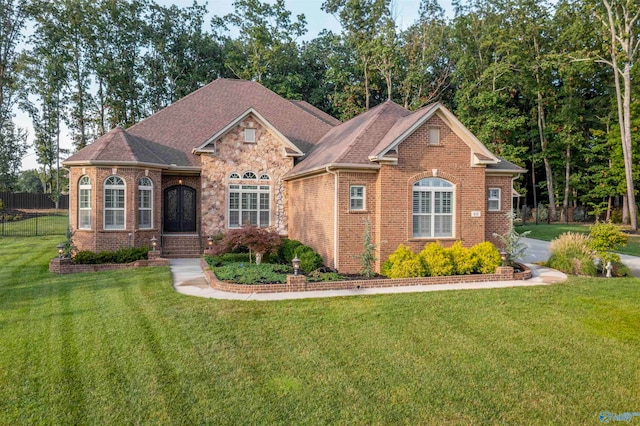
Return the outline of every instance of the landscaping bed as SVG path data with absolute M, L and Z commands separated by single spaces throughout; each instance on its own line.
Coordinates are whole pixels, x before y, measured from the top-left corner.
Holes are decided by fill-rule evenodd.
M 421 285 L 430 285 L 453 284 L 498 281 L 523 280 L 531 278 L 531 270 L 524 265 L 520 265 L 522 272 L 515 273 L 512 267 L 498 267 L 495 274 L 477 274 L 425 277 L 401 278 L 394 279 L 381 277 L 373 278 L 368 278 L 352 276 L 347 279 L 339 281 L 324 281 L 310 282 L 305 275 L 286 275 L 286 283 L 266 283 L 242 284 L 219 280 L 204 258 L 200 262 L 210 287 L 221 291 L 236 293 L 271 293 L 309 291 L 358 289 L 371 288 L 398 287 Z

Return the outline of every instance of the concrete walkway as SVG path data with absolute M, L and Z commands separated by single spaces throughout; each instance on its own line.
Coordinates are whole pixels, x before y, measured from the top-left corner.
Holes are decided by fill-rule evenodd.
M 209 287 L 200 265 L 200 259 L 170 259 L 170 266 L 175 290 L 180 293 L 192 296 L 230 300 L 260 300 L 264 301 L 273 300 L 316 298 L 344 296 L 402 293 L 438 291 L 449 290 L 478 289 L 514 287 L 544 285 L 564 281 L 567 277 L 561 272 L 531 264 L 526 265 L 532 269 L 533 277 L 525 281 L 521 280 L 477 283 L 414 286 L 347 290 L 333 290 L 283 293 L 266 293 L 239 294 L 215 290 Z

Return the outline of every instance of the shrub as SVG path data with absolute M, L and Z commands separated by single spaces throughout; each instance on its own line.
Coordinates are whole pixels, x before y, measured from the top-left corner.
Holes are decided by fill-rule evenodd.
M 461 241 L 456 241 L 453 246 L 449 248 L 449 252 L 451 256 L 454 270 L 453 273 L 459 275 L 471 274 L 476 268 L 476 262 L 472 255 L 471 251 L 467 248 L 463 247 Z
M 537 207 L 536 213 L 536 220 L 539 221 L 547 221 L 548 217 L 548 211 L 547 207 L 543 204 L 539 203 Z
M 360 273 L 364 276 L 370 278 L 375 276 L 374 265 L 377 259 L 375 252 L 378 244 L 373 243 L 371 232 L 371 224 L 368 219 L 364 221 L 364 233 L 363 254 L 355 256 L 360 260 L 361 266 Z
M 250 263 L 249 253 L 223 253 L 223 254 L 212 256 L 205 256 L 205 260 L 210 267 L 223 266 L 232 263 Z
M 246 246 L 250 251 L 250 258 L 253 251 L 256 257 L 256 264 L 260 264 L 263 256 L 268 253 L 275 252 L 282 242 L 282 238 L 275 230 L 266 228 L 260 228 L 253 226 L 243 226 L 242 228 L 230 230 L 225 235 L 221 242 L 214 246 L 214 253 L 219 254 L 233 251 Z
M 73 263 L 78 264 L 95 264 L 118 263 L 129 263 L 148 258 L 149 247 L 143 247 L 137 248 L 133 247 L 129 247 L 120 249 L 114 252 L 107 251 L 103 251 L 99 253 L 95 253 L 90 251 L 78 251 L 73 258 Z
M 418 255 L 424 266 L 425 270 L 427 276 L 448 276 L 453 274 L 454 268 L 452 257 L 449 251 L 441 246 L 440 242 L 427 244 L 425 247 Z
M 550 256 L 547 262 L 548 266 L 566 273 L 581 275 L 593 276 L 597 275 L 597 269 L 593 260 L 593 255 L 590 246 L 590 237 L 584 234 L 567 232 L 559 236 L 550 242 Z
M 279 246 L 277 254 L 277 261 L 284 264 L 291 264 L 292 259 L 295 257 L 297 248 L 303 245 L 300 241 L 296 240 L 284 239 L 281 245 Z
M 306 272 L 310 272 L 315 270 L 319 268 L 323 265 L 323 260 L 321 256 L 310 247 L 305 245 L 302 245 L 297 247 L 295 255 L 300 259 L 300 269 Z
M 307 278 L 307 282 L 319 282 L 336 281 L 340 281 L 346 278 L 335 272 L 323 272 L 316 274 L 310 274 Z
M 277 283 L 282 283 L 286 282 L 286 274 L 291 272 L 291 267 L 286 265 L 274 264 L 259 264 L 231 263 L 224 266 L 213 268 L 214 273 L 219 280 L 226 281 L 231 281 L 238 284 L 254 284 Z
M 590 228 L 589 239 L 589 247 L 600 255 L 609 252 L 617 251 L 621 247 L 627 245 L 627 235 L 622 232 L 617 226 L 610 222 L 597 222 L 592 226 Z M 619 257 L 615 260 L 619 261 Z
M 504 251 L 506 255 L 506 264 L 513 267 L 516 261 L 524 257 L 525 252 L 528 247 L 522 240 L 522 238 L 527 236 L 531 231 L 526 231 L 522 233 L 518 233 L 513 226 L 513 221 L 516 215 L 512 212 L 508 212 L 506 215 L 507 219 L 511 225 L 509 231 L 503 235 L 495 233 L 492 235 L 499 240 L 504 248 Z
M 400 244 L 396 250 L 391 254 L 383 266 L 382 270 L 382 274 L 390 278 L 397 278 L 420 277 L 426 275 L 426 270 L 419 256 L 415 254 L 406 246 Z
M 483 274 L 491 274 L 496 272 L 496 268 L 501 265 L 501 257 L 497 248 L 491 242 L 484 242 L 473 246 L 470 250 L 473 258 L 476 264 L 475 272 Z

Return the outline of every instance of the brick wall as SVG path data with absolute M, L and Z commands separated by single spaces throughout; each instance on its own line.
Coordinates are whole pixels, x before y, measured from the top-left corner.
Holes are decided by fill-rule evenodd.
M 378 213 L 376 234 L 380 243 L 379 265 L 384 261 L 400 244 L 404 244 L 419 252 L 427 243 L 438 240 L 445 246 L 449 246 L 460 239 L 466 247 L 484 241 L 486 212 L 485 167 L 471 167 L 471 149 L 437 116 L 433 116 L 398 146 L 398 165 L 383 165 L 379 173 L 377 184 L 377 193 Z M 440 239 L 416 239 L 412 237 L 412 198 L 413 184 L 423 178 L 436 176 L 454 184 L 454 233 L 452 238 Z M 429 145 L 429 127 L 438 127 L 440 131 L 440 143 L 436 145 Z M 480 211 L 480 217 L 471 217 L 473 211 Z
M 488 203 L 488 192 L 489 188 L 500 188 L 501 197 L 500 204 L 500 211 L 489 211 L 487 206 L 486 221 L 486 230 L 485 239 L 501 247 L 499 240 L 492 235 L 495 233 L 502 235 L 509 231 L 511 224 L 506 214 L 512 210 L 512 176 L 486 175 L 486 181 L 487 205 Z
M 74 234 L 74 242 L 79 250 L 102 251 L 113 251 L 123 247 L 132 246 L 150 246 L 149 241 L 154 234 L 159 238 L 162 216 L 161 209 L 162 185 L 161 171 L 156 169 L 123 167 L 70 167 L 70 224 Z M 125 181 L 125 228 L 121 230 L 104 230 L 103 200 L 104 196 L 103 185 L 106 178 L 115 174 Z M 153 228 L 140 230 L 138 226 L 138 180 L 144 176 L 149 177 L 153 184 Z M 92 185 L 91 200 L 91 230 L 78 229 L 78 185 L 80 178 L 85 175 L 90 176 Z
M 323 174 L 288 182 L 289 200 L 289 238 L 300 241 L 314 248 L 323 258 L 326 265 L 335 268 L 337 263 L 334 254 L 334 187 L 335 177 L 331 174 Z

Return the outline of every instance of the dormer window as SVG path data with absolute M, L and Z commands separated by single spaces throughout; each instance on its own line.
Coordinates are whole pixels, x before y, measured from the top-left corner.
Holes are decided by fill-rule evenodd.
M 255 137 L 255 130 L 257 129 L 251 128 L 248 128 L 244 129 L 244 142 L 247 143 L 254 143 L 256 142 Z

